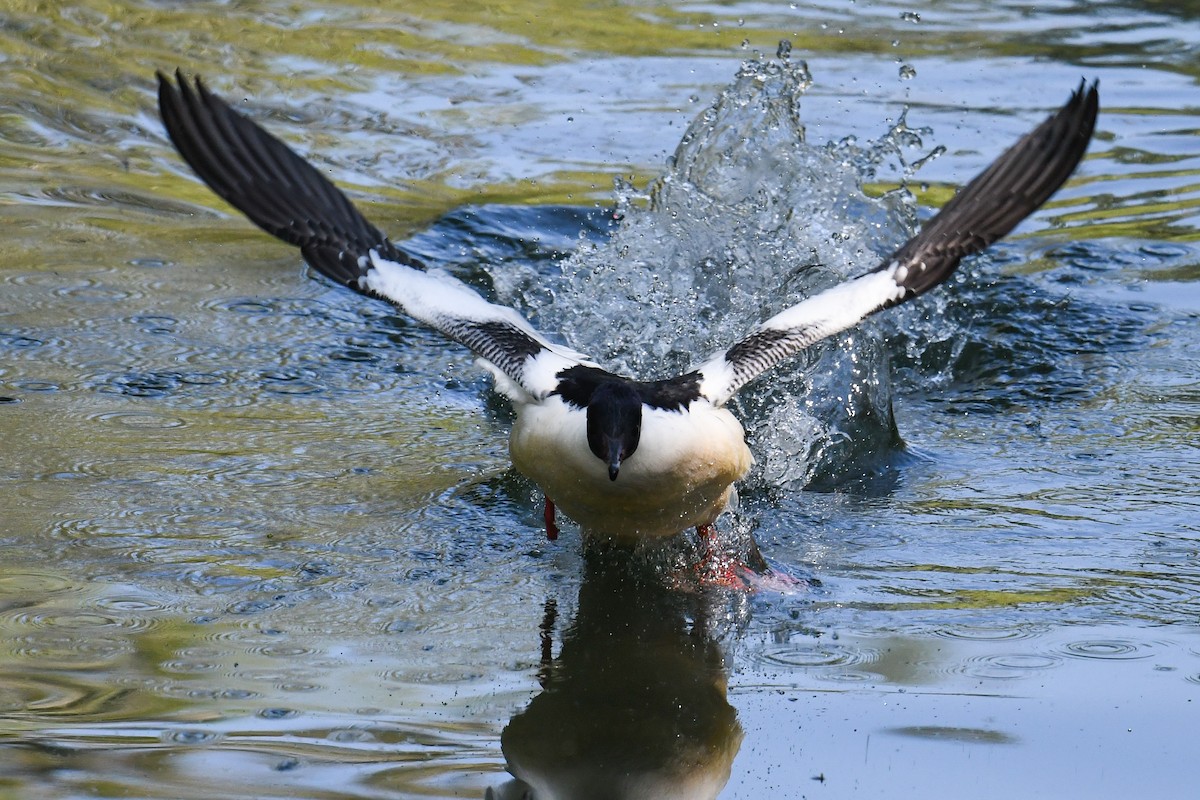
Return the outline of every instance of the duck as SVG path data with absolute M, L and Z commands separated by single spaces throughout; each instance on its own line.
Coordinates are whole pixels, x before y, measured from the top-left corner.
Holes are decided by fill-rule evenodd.
M 264 231 L 293 246 L 316 272 L 361 294 L 389 302 L 403 313 L 469 349 L 516 411 L 508 443 L 513 466 L 543 491 L 546 532 L 555 539 L 559 512 L 575 522 L 586 537 L 624 544 L 669 537 L 694 528 L 710 542 L 716 535 L 715 522 L 754 463 L 743 426 L 727 406 L 740 389 L 817 342 L 854 326 L 869 316 L 920 296 L 948 280 L 963 259 L 987 249 L 1047 201 L 1078 167 L 1092 137 L 1099 109 L 1098 82 L 1081 81 L 1064 105 L 1014 143 L 921 226 L 918 232 L 872 268 L 800 301 L 746 331 L 737 342 L 699 359 L 683 374 L 647 380 L 613 373 L 586 355 L 551 340 L 514 309 L 490 301 L 447 271 L 425 263 L 392 241 L 364 217 L 347 196 L 295 151 L 208 89 L 203 80 L 176 70 L 174 79 L 158 71 L 158 105 L 166 132 L 182 158 L 208 187 Z

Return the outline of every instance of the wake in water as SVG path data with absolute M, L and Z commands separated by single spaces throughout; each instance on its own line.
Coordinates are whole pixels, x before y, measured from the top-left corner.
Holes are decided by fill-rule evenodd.
M 634 204 L 632 186 L 618 186 L 618 213 L 623 219 L 607 241 L 587 244 L 562 263 L 563 285 L 555 297 L 529 301 L 543 319 L 554 319 L 567 334 L 570 345 L 627 374 L 650 378 L 676 374 L 745 334 L 751 327 L 798 301 L 873 266 L 916 230 L 915 203 L 903 188 L 872 199 L 861 190 L 881 162 L 920 142 L 901 122 L 879 141 L 861 145 L 852 140 L 818 147 L 806 143 L 799 102 L 812 80 L 804 63 L 781 59 L 745 63 L 732 84 L 689 127 L 663 175 L 649 187 L 647 203 Z M 844 474 L 860 474 L 898 454 L 901 446 L 891 412 L 892 393 L 879 323 L 871 321 L 818 345 L 777 369 L 734 401 L 758 462 L 748 482 L 752 488 L 797 488 Z

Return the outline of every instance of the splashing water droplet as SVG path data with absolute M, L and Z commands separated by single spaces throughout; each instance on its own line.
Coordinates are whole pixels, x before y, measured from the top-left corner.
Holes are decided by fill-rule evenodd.
M 692 121 L 662 176 L 641 193 L 625 180 L 616 182 L 615 229 L 609 241 L 583 247 L 562 262 L 563 285 L 542 299 L 522 298 L 540 318 L 558 320 L 571 345 L 618 371 L 642 378 L 679 374 L 714 351 L 728 347 L 759 322 L 823 288 L 872 267 L 914 229 L 915 215 L 911 196 L 900 189 L 873 200 L 860 190 L 883 162 L 896 163 L 900 148 L 920 139 L 901 123 L 877 143 L 853 140 L 821 146 L 806 144 L 799 102 L 813 80 L 803 60 L 749 61 L 719 98 Z M 832 474 L 859 454 L 889 452 L 897 442 L 881 339 L 872 324 L 814 348 L 736 398 L 735 407 L 749 431 L 759 464 L 751 480 L 777 486 L 791 482 L 806 484 L 817 474 Z

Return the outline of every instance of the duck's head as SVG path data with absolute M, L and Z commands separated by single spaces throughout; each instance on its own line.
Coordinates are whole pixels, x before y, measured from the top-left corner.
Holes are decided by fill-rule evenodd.
M 588 445 L 592 453 L 607 465 L 610 480 L 616 481 L 622 462 L 634 453 L 639 444 L 642 418 L 642 399 L 630 384 L 619 382 L 600 382 L 595 389 L 586 407 Z

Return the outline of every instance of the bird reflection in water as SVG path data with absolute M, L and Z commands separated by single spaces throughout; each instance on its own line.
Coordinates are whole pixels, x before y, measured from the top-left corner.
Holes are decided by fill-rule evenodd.
M 747 617 L 745 593 L 711 589 L 686 593 L 665 585 L 660 577 L 629 566 L 631 555 L 590 549 L 574 620 L 565 631 L 558 656 L 553 655 L 557 610 L 554 599 L 548 601 L 542 632 L 541 693 L 511 719 L 501 735 L 502 748 L 512 780 L 487 790 L 486 800 L 586 800 L 715 798 L 729 780 L 731 765 L 744 736 L 735 710 L 728 701 L 724 641 L 730 640 Z

